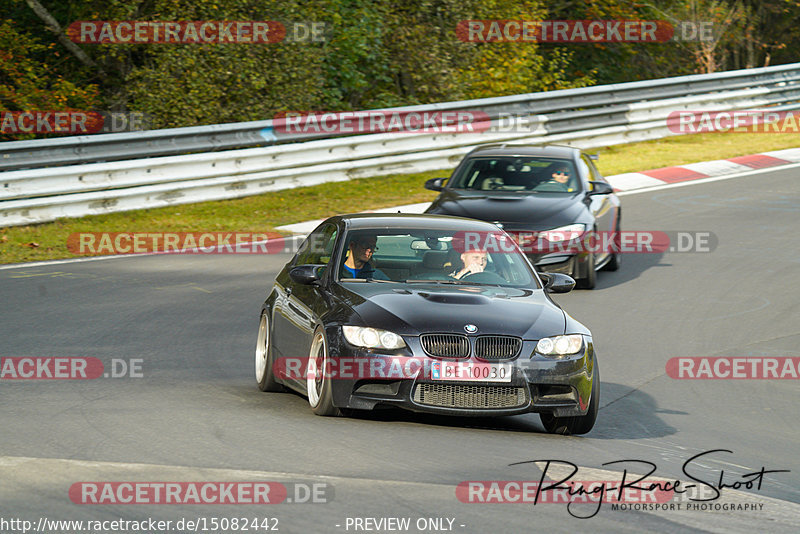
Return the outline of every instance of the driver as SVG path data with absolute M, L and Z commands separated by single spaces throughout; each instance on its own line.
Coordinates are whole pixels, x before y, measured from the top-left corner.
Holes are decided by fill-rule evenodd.
M 571 173 L 569 167 L 564 164 L 558 163 L 551 165 L 549 169 L 551 173 L 548 183 L 561 185 L 566 192 L 573 192 L 574 190 L 570 183 Z
M 487 251 L 481 249 L 473 248 L 463 252 L 460 256 L 463 267 L 452 272 L 450 276 L 457 279 L 460 279 L 465 276 L 472 274 L 484 272 L 488 259 Z

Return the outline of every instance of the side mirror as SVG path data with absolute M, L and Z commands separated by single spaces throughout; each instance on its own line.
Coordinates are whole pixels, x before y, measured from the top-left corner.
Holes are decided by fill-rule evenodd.
M 321 277 L 322 272 L 324 272 L 325 265 L 307 264 L 309 265 L 302 265 L 292 268 L 289 273 L 290 278 L 297 283 L 307 285 L 317 284 Z
M 588 154 L 589 159 L 595 161 L 599 160 L 599 155 L 597 154 Z
M 587 195 L 591 196 L 598 195 L 602 195 L 613 194 L 614 190 L 609 184 L 605 182 L 595 181 L 588 182 L 593 186 L 593 190 L 588 192 Z
M 426 181 L 424 187 L 427 189 L 435 191 L 441 191 L 443 188 L 443 182 L 448 178 L 433 178 L 435 179 L 430 179 Z
M 576 284 L 576 281 L 571 277 L 565 274 L 559 273 L 539 273 L 540 278 L 544 281 L 544 287 L 547 292 L 552 293 L 566 293 L 571 291 Z

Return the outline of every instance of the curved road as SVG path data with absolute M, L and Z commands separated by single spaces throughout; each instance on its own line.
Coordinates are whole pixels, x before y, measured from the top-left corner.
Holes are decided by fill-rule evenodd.
M 289 256 L 152 256 L 0 269 L 0 357 L 98 357 L 108 373 L 114 359 L 141 360 L 141 377 L 40 381 L 0 379 L 0 518 L 83 520 L 144 519 L 277 518 L 280 532 L 392 532 L 393 523 L 357 522 L 356 518 L 411 518 L 408 531 L 499 532 L 567 531 L 585 527 L 598 532 L 750 532 L 767 526 L 772 533 L 800 531 L 800 457 L 797 453 L 797 380 L 676 380 L 665 374 L 666 361 L 674 357 L 797 357 L 800 344 L 800 258 L 796 234 L 800 213 L 800 194 L 794 170 L 778 170 L 752 176 L 626 195 L 623 200 L 625 230 L 712 231 L 719 245 L 711 252 L 626 255 L 620 272 L 599 274 L 597 289 L 555 296 L 567 311 L 592 329 L 602 368 L 601 409 L 596 429 L 580 438 L 544 434 L 536 414 L 498 419 L 456 419 L 391 412 L 336 419 L 315 417 L 300 395 L 260 393 L 254 382 L 252 358 L 259 308 L 275 275 Z M 658 466 L 653 476 L 687 481 L 683 464 L 698 453 L 726 448 L 691 462 L 688 470 L 707 483 L 747 481 L 746 474 L 765 469 L 790 471 L 763 475 L 761 487 L 724 490 L 718 510 L 657 510 L 615 510 L 607 503 L 590 519 L 597 505 L 463 503 L 456 498 L 456 487 L 461 481 L 538 480 L 545 464 L 512 464 L 547 458 L 580 466 L 573 480 L 618 480 L 624 469 L 641 474 L 645 460 Z M 69 486 L 80 481 L 256 481 L 325 485 L 330 502 L 263 505 L 77 505 L 69 499 Z M 547 474 L 567 476 L 566 463 L 553 463 Z M 441 522 L 419 522 L 420 518 L 446 518 Z M 0 532 L 17 532 L 8 523 Z

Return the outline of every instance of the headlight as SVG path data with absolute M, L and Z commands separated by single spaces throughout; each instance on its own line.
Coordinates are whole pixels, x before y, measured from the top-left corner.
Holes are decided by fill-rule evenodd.
M 540 232 L 539 235 L 551 243 L 571 240 L 580 238 L 585 231 L 586 225 L 582 224 L 573 224 L 549 230 Z
M 581 351 L 583 344 L 583 337 L 579 334 L 565 335 L 546 338 L 541 339 L 537 344 L 535 351 L 540 354 L 548 356 L 561 356 L 575 354 Z
M 380 349 L 388 349 L 392 350 L 402 348 L 406 346 L 402 338 L 398 335 L 392 332 L 373 328 L 352 326 L 343 326 L 344 337 L 350 344 L 361 347 Z

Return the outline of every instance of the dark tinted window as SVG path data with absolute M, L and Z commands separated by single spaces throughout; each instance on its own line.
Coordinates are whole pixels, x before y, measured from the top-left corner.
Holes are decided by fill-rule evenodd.
M 506 158 L 476 157 L 466 162 L 448 184 L 449 188 L 485 191 L 499 191 L 525 193 L 555 193 L 574 192 L 580 189 L 579 182 L 573 162 L 567 159 L 535 157 L 510 157 Z
M 511 238 L 501 230 L 468 232 L 449 230 L 394 229 L 352 230 L 345 235 L 344 243 L 363 241 L 376 244 L 368 264 L 376 273 L 373 278 L 396 283 L 415 283 L 439 281 L 459 285 L 492 285 L 535 288 L 539 286 L 528 262 Z M 480 272 L 468 277 L 460 272 L 467 266 L 463 262 L 481 260 Z M 343 282 L 355 281 L 351 278 L 343 275 L 339 278 Z M 465 253 L 479 254 L 481 258 L 467 257 Z
M 335 225 L 328 224 L 311 233 L 298 250 L 297 259 L 294 265 L 317 264 L 327 264 L 331 259 L 336 241 L 337 229 Z

